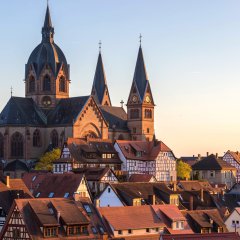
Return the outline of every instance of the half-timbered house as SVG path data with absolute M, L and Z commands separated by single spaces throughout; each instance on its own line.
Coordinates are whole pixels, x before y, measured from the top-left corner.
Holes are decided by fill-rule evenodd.
M 239 182 L 240 180 L 240 153 L 238 151 L 236 152 L 228 150 L 224 155 L 223 158 L 223 160 L 227 162 L 233 166 L 237 169 L 236 182 Z
M 154 140 L 150 142 L 138 141 L 131 141 L 117 140 L 114 145 L 117 152 L 118 152 L 119 156 L 122 161 L 122 171 L 126 171 L 130 177 L 133 174 L 150 174 L 154 176 L 158 181 L 176 181 L 176 159 L 171 149 L 167 147 L 164 143 L 160 141 Z
M 67 199 L 63 199 L 16 199 L 13 204 L 9 213 L 9 215 L 1 233 L 0 239 L 7 240 L 14 239 L 18 240 L 39 239 L 85 239 L 102 239 L 102 235 L 100 232 L 96 231 L 94 226 L 92 226 L 91 222 L 84 208 L 79 205 L 76 205 L 74 201 Z

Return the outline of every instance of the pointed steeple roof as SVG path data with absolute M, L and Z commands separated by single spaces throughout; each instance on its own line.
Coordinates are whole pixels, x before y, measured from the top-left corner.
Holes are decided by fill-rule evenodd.
M 133 81 L 135 81 L 136 85 L 138 89 L 138 91 L 142 100 L 143 100 L 144 95 L 148 78 L 145 66 L 142 49 L 141 45 L 140 45 L 137 59 Z
M 94 96 L 97 103 L 102 105 L 105 93 L 108 96 L 110 102 L 110 99 L 108 91 L 107 83 L 104 69 L 101 52 L 99 52 L 97 64 L 95 72 L 94 80 L 92 88 L 92 95 Z
M 52 25 L 51 17 L 49 7 L 47 4 L 46 14 L 45 15 L 44 25 L 42 29 L 42 41 L 45 42 L 51 42 L 51 43 L 53 42 L 54 30 L 54 29 Z
M 51 15 L 50 14 L 49 6 L 47 4 L 47 10 L 46 11 L 44 24 L 44 28 L 47 28 L 52 27 Z

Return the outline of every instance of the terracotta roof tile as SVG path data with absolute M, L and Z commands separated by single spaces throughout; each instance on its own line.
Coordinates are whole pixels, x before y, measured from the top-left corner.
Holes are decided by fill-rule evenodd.
M 149 228 L 164 227 L 165 225 L 157 216 L 156 214 L 151 207 L 152 206 L 147 205 L 141 205 L 143 206 L 138 206 L 116 207 L 111 207 L 97 208 L 100 213 L 114 229 L 114 230 L 135 229 Z

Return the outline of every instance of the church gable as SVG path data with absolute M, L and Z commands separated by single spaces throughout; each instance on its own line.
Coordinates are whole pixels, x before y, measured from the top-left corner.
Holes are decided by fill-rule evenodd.
M 142 102 L 137 86 L 135 81 L 133 81 L 129 96 L 128 100 L 127 105 L 137 104 L 141 104 Z
M 108 137 L 108 125 L 101 111 L 95 101 L 93 97 L 90 97 L 76 118 L 74 125 L 73 137 L 76 138 L 84 138 L 88 137 L 97 138 L 107 139 Z

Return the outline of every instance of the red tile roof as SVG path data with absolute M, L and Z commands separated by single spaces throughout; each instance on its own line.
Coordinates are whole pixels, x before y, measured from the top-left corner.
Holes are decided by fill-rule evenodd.
M 168 147 L 161 141 L 150 141 L 152 142 L 143 141 L 117 140 L 116 143 L 117 143 L 126 159 L 130 159 L 143 160 L 147 161 L 155 160 L 159 153 L 162 152 L 172 152 L 172 150 Z M 140 156 L 136 156 L 136 152 L 140 152 L 143 154 Z
M 132 174 L 129 179 L 129 182 L 150 182 L 150 181 L 153 177 L 154 181 L 156 181 L 155 177 L 153 175 L 149 174 Z
M 148 205 L 143 205 L 141 206 L 137 206 L 115 207 L 108 207 L 98 208 L 98 210 L 103 217 L 114 229 L 115 230 L 134 229 L 153 228 L 160 227 L 164 227 L 165 225 L 157 216 L 153 209 Z
M 240 238 L 238 234 L 238 233 L 209 233 L 207 234 L 184 234 L 162 235 L 162 240 L 199 240 L 239 240 Z

